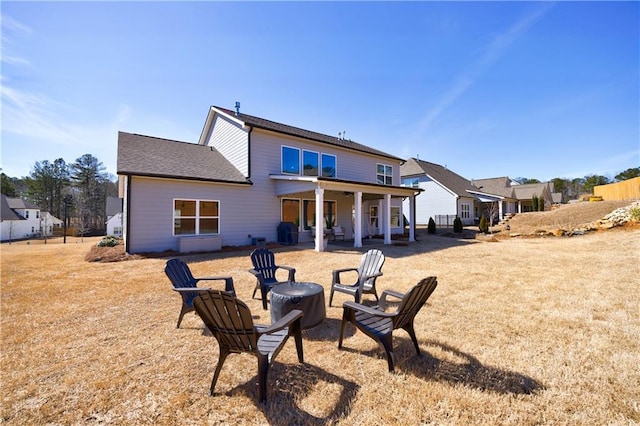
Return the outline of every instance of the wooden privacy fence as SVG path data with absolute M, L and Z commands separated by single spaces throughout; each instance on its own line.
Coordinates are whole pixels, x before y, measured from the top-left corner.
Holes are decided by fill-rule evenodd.
M 605 200 L 609 201 L 620 200 L 633 200 L 640 199 L 640 177 L 633 178 L 623 181 L 605 185 L 594 186 L 594 196 L 600 196 Z

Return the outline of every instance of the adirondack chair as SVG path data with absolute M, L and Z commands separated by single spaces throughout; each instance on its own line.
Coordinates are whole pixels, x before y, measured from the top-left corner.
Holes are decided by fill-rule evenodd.
M 253 268 L 248 271 L 255 276 L 257 281 L 251 298 L 255 298 L 256 290 L 260 290 L 262 299 L 263 309 L 267 311 L 267 295 L 273 286 L 281 282 L 294 282 L 296 269 L 288 266 L 276 265 L 274 253 L 268 249 L 264 248 L 257 248 L 250 255 L 253 266 Z M 279 269 L 288 271 L 287 281 L 278 280 L 277 273 Z
M 330 294 L 329 306 L 332 306 L 332 302 L 334 291 L 341 292 L 355 296 L 355 302 L 359 303 L 363 294 L 367 293 L 374 295 L 377 302 L 378 297 L 375 285 L 377 277 L 384 275 L 381 270 L 385 260 L 384 254 L 379 249 L 372 249 L 363 254 L 359 268 L 345 268 L 333 270 L 333 276 Z M 350 284 L 344 284 L 341 280 L 341 275 L 352 274 L 357 271 L 357 278 L 355 282 Z
M 418 356 L 420 352 L 414 329 L 414 319 L 416 315 L 426 302 L 437 286 L 437 277 L 429 277 L 423 279 L 416 285 L 404 294 L 391 290 L 383 290 L 378 306 L 371 307 L 352 302 L 345 302 L 343 306 L 343 316 L 338 346 L 341 350 L 347 323 L 351 323 L 367 335 L 379 343 L 385 349 L 389 372 L 394 372 L 394 360 L 392 338 L 393 330 L 401 328 L 405 330 L 411 338 Z M 388 295 L 400 299 L 399 305 L 394 312 L 386 312 Z
M 203 281 L 210 281 L 225 280 L 225 291 L 235 295 L 235 291 L 232 277 L 207 277 L 195 278 L 187 264 L 179 258 L 172 258 L 166 262 L 164 270 L 173 285 L 173 290 L 179 293 L 182 298 L 182 305 L 177 324 L 177 328 L 179 328 L 184 315 L 189 312 L 194 311 L 193 304 L 194 299 L 202 288 L 197 287 L 198 282 Z
M 303 313 L 299 310 L 293 310 L 270 326 L 262 326 L 254 325 L 251 312 L 245 303 L 228 293 L 216 290 L 207 290 L 200 293 L 194 300 L 194 306 L 196 311 L 218 342 L 219 350 L 219 359 L 212 380 L 209 394 L 213 396 L 215 386 L 224 362 L 227 356 L 232 353 L 250 353 L 258 358 L 258 370 L 259 398 L 260 402 L 266 402 L 267 377 L 270 366 L 290 336 L 294 336 L 299 363 L 303 362 L 303 353 L 301 329 L 301 320 Z

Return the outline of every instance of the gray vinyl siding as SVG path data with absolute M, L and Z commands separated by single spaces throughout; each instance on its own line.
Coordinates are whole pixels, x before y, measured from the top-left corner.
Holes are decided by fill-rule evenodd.
M 133 177 L 131 187 L 131 215 L 132 221 L 128 229 L 131 239 L 130 253 L 153 252 L 168 250 L 178 250 L 178 237 L 173 236 L 173 198 L 216 200 L 220 202 L 220 235 L 223 246 L 237 246 L 251 244 L 249 233 L 254 237 L 263 237 L 270 241 L 277 240 L 277 226 L 279 222 L 279 208 L 275 209 L 276 215 L 264 212 L 274 211 L 273 204 L 278 205 L 271 195 L 270 199 L 272 207 L 261 205 L 262 200 L 254 195 L 259 193 L 248 186 L 225 185 L 202 182 Z
M 393 166 L 393 185 L 400 185 L 400 164 L 389 159 L 363 153 L 348 150 L 328 145 L 311 142 L 297 138 L 274 134 L 256 129 L 251 136 L 251 145 L 252 181 L 262 174 L 281 174 L 281 146 L 287 146 L 300 149 L 300 156 L 304 150 L 316 152 L 320 155 L 325 154 L 335 155 L 336 159 L 337 178 L 369 183 L 376 183 L 376 177 L 377 163 Z
M 231 121 L 217 113 L 214 120 L 213 129 L 207 141 L 207 146 L 212 146 L 216 149 L 232 163 L 244 176 L 248 177 L 250 172 L 249 170 L 248 145 L 248 132 L 242 128 L 239 124 Z

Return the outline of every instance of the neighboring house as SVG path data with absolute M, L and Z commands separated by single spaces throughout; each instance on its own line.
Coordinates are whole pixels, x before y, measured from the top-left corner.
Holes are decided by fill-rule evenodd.
M 197 144 L 121 132 L 118 137 L 118 168 L 120 194 L 123 198 L 124 232 L 125 251 L 132 253 L 170 250 L 189 251 L 215 250 L 223 246 L 240 246 L 253 243 L 258 240 L 278 241 L 278 226 L 283 222 L 293 223 L 299 242 L 314 241 L 315 251 L 324 251 L 323 232 L 311 236 L 311 227 L 342 226 L 356 247 L 362 247 L 362 238 L 372 235 L 384 235 L 384 244 L 391 244 L 391 234 L 404 233 L 403 212 L 403 199 L 409 198 L 410 211 L 420 189 L 401 187 L 400 182 L 400 158 L 349 140 L 318 133 L 240 113 L 238 103 L 235 111 L 217 107 L 210 108 L 201 136 Z M 415 240 L 414 227 L 410 225 L 409 240 Z
M 501 202 L 503 197 L 487 193 L 476 187 L 467 179 L 440 165 L 412 158 L 401 166 L 402 181 L 404 186 L 423 189 L 423 193 L 416 198 L 416 224 L 428 225 L 429 218 L 433 218 L 437 225 L 445 225 L 452 226 L 455 217 L 460 217 L 464 225 L 472 225 L 479 216 L 484 203 Z M 407 210 L 410 206 L 406 205 L 403 210 Z
M 123 202 L 122 198 L 112 197 L 107 197 L 106 208 L 106 214 L 107 218 L 106 225 L 106 235 L 114 235 L 121 238 L 123 235 L 123 210 L 122 208 Z
M 497 177 L 499 178 L 477 179 L 473 181 L 474 185 L 489 193 L 505 196 L 505 199 L 501 208 L 504 213 L 520 213 L 532 211 L 532 199 L 534 195 L 540 199 L 544 199 L 545 208 L 552 205 L 557 197 L 553 195 L 553 182 L 547 182 L 532 184 L 521 184 L 507 177 Z
M 0 193 L 1 224 L 1 241 L 7 241 L 23 239 L 45 235 L 49 236 L 53 234 L 53 229 L 62 225 L 62 221 L 56 218 L 46 211 L 43 211 L 39 206 L 19 198 L 10 198 Z

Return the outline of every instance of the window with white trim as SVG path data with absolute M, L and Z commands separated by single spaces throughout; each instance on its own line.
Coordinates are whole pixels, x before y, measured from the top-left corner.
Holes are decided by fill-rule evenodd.
M 281 206 L 281 222 L 289 222 L 294 223 L 298 228 L 300 223 L 300 199 L 282 199 Z
M 461 204 L 461 218 L 469 218 L 470 216 L 470 205 L 468 204 Z
M 315 226 L 315 217 L 316 219 L 315 208 L 316 205 L 315 200 L 303 200 L 303 211 L 304 223 L 303 228 L 308 231 L 313 226 Z M 324 201 L 323 204 L 324 227 L 329 228 L 335 226 L 337 217 L 337 205 L 335 201 Z
M 335 155 L 327 154 L 322 153 L 322 177 L 330 177 L 335 178 L 337 175 L 337 163 Z
M 219 201 L 210 200 L 174 199 L 173 206 L 173 220 L 174 226 L 173 235 L 196 235 L 219 234 L 219 222 L 220 216 Z
M 396 206 L 391 206 L 390 209 L 390 226 L 394 228 L 399 228 L 400 226 L 400 207 Z
M 281 159 L 282 163 L 281 172 L 284 174 L 291 174 L 300 175 L 300 149 L 286 146 L 282 146 L 282 157 Z
M 370 206 L 369 210 L 370 222 L 369 222 L 371 227 L 373 227 L 377 228 L 378 226 L 378 207 L 376 206 Z
M 417 177 L 413 177 L 411 178 L 404 178 L 402 184 L 402 186 L 409 187 L 418 188 L 419 186 L 419 178 Z
M 309 151 L 303 150 L 303 175 L 308 176 L 318 176 L 319 168 L 319 156 L 318 152 Z
M 378 184 L 391 185 L 393 184 L 393 167 L 389 165 L 377 164 L 377 169 L 376 180 Z

